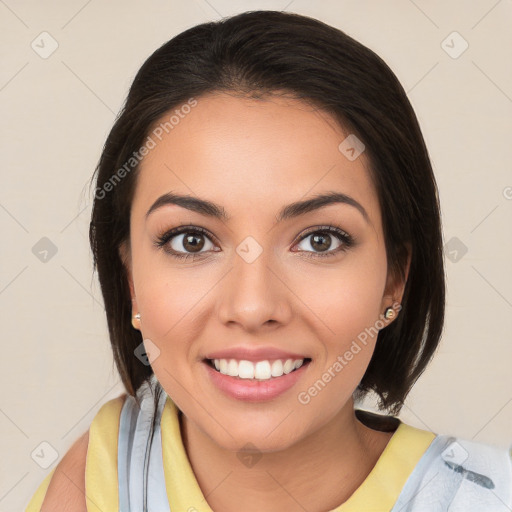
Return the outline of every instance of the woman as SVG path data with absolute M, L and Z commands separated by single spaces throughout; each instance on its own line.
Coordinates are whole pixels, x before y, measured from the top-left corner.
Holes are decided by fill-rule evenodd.
M 414 428 L 396 418 L 409 391 L 431 359 L 442 336 L 445 290 L 440 216 L 436 184 L 425 144 L 414 112 L 396 76 L 376 54 L 337 29 L 308 17 L 272 11 L 256 11 L 193 27 L 172 39 L 151 55 L 136 75 L 122 112 L 108 137 L 98 166 L 90 239 L 104 299 L 114 357 L 127 393 L 104 404 L 85 433 L 41 485 L 27 510 L 289 511 L 508 510 L 512 503 L 512 462 L 504 450 Z M 354 400 L 374 391 L 386 416 L 354 409 Z

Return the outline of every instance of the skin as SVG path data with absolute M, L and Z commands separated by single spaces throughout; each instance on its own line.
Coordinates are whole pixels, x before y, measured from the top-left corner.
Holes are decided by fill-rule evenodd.
M 380 207 L 364 153 L 352 162 L 337 147 L 348 136 L 330 115 L 298 100 L 280 97 L 253 99 L 218 93 L 197 98 L 198 104 L 146 156 L 141 165 L 131 210 L 130 241 L 119 248 L 128 272 L 134 313 L 142 315 L 137 327 L 161 352 L 151 365 L 159 381 L 183 414 L 180 418 L 184 446 L 201 489 L 213 511 L 236 512 L 243 502 L 245 511 L 326 511 L 342 504 L 359 487 L 374 466 L 392 435 L 369 429 L 355 418 L 352 396 L 370 361 L 377 338 L 369 338 L 365 347 L 306 405 L 299 403 L 297 393 L 308 390 L 366 328 L 374 325 L 388 306 L 401 299 L 405 283 L 388 272 Z M 202 360 L 208 352 L 242 344 L 274 346 L 313 358 L 297 385 L 272 401 L 250 403 L 228 397 L 211 384 Z M 196 260 L 179 260 L 152 243 L 169 229 L 188 224 L 204 228 L 216 238 L 196 234 L 205 244 Z M 276 224 L 276 215 L 284 205 L 330 191 L 345 193 L 359 202 L 368 213 L 369 223 L 355 207 L 338 203 Z M 144 217 L 156 198 L 170 191 L 210 200 L 224 207 L 232 220 L 221 221 L 169 204 Z M 300 240 L 306 230 L 324 225 L 339 227 L 356 239 L 355 245 L 324 259 L 310 237 Z M 262 254 L 249 265 L 235 249 L 249 235 L 262 247 Z M 236 455 L 248 442 L 256 446 L 261 457 L 255 465 L 245 466 Z M 191 252 L 180 234 L 166 244 L 181 253 Z M 331 233 L 331 252 L 343 244 Z
M 79 512 L 87 512 L 85 493 L 85 470 L 86 460 L 89 438 L 89 430 L 79 438 L 74 443 L 59 463 L 50 482 L 41 507 L 40 512 L 64 512 L 68 511 Z

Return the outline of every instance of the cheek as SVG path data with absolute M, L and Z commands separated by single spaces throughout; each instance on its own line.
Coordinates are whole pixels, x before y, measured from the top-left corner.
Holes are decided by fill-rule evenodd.
M 158 267 L 158 265 L 143 265 L 138 276 L 137 301 L 141 315 L 141 328 L 144 340 L 149 340 L 157 346 L 156 357 L 151 359 L 151 366 L 157 378 L 171 398 L 182 410 L 195 384 L 189 369 L 197 356 L 193 340 L 200 339 L 202 322 L 197 321 L 201 304 L 201 299 L 205 293 L 205 281 L 197 282 L 189 277 L 187 273 Z
M 348 399 L 362 378 L 372 356 L 379 330 L 383 325 L 380 319 L 382 296 L 384 292 L 386 279 L 386 262 L 385 255 L 375 254 L 362 255 L 358 258 L 348 258 L 339 266 L 339 270 L 322 274 L 317 272 L 314 284 L 309 280 L 303 283 L 299 293 L 307 307 L 315 315 L 308 315 L 312 330 L 318 334 L 323 333 L 318 339 L 322 344 L 315 371 L 309 383 L 315 387 L 311 396 L 317 393 L 323 397 L 316 400 L 328 409 L 337 406 L 329 403 L 328 396 L 336 396 L 337 405 Z M 323 391 L 324 387 L 328 387 L 329 391 Z
M 172 374 L 180 374 L 197 361 L 199 345 L 194 341 L 203 338 L 205 297 L 204 281 L 195 288 L 191 288 L 190 281 L 166 277 L 159 280 L 144 283 L 140 294 L 141 328 L 144 339 L 150 339 L 158 347 L 161 357 L 152 365 L 155 371 L 158 366 L 166 369 Z M 180 285 L 184 286 L 184 292 Z
M 196 308 L 205 292 L 205 286 L 204 279 L 198 279 L 196 273 L 185 268 L 180 269 L 176 264 L 172 267 L 165 254 L 150 247 L 146 248 L 141 241 L 133 253 L 133 274 L 138 308 L 141 314 L 141 327 L 144 338 L 148 338 L 155 342 L 162 351 L 170 347 L 169 341 L 183 339 L 183 326 L 188 326 L 196 314 Z
M 343 350 L 344 346 L 361 333 L 373 326 L 379 318 L 386 280 L 386 259 L 385 254 L 361 254 L 357 257 L 351 257 L 340 263 L 337 269 L 330 268 L 326 271 L 310 273 L 313 278 L 296 280 L 295 287 L 297 294 L 308 308 L 315 313 L 316 321 L 324 326 L 324 331 L 331 346 Z

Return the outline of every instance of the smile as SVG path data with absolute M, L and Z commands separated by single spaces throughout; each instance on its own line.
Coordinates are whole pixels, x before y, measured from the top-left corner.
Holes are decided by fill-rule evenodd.
M 204 359 L 202 367 L 206 370 L 207 376 L 213 387 L 225 395 L 238 401 L 257 402 L 262 402 L 275 399 L 295 386 L 300 379 L 308 372 L 311 362 L 310 358 L 298 359 L 264 360 L 255 361 L 228 359 Z
M 254 361 L 230 359 L 206 359 L 207 363 L 214 368 L 221 374 L 242 379 L 263 380 L 268 380 L 286 375 L 298 369 L 305 363 L 310 361 L 309 357 L 304 359 L 283 359 Z

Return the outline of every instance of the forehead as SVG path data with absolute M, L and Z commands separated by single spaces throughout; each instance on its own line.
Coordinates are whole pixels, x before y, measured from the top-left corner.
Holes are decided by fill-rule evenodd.
M 368 168 L 369 164 L 364 153 L 351 161 L 339 147 L 349 134 L 327 113 L 299 100 L 279 97 L 259 99 L 243 98 L 221 93 L 198 97 L 194 107 L 181 110 L 179 105 L 155 123 L 149 134 L 155 144 L 140 164 L 134 208 L 148 207 L 159 195 L 169 192 L 198 196 L 223 205 L 228 213 L 239 213 L 238 209 L 266 211 L 272 216 L 282 205 L 324 192 L 338 191 L 351 196 L 363 205 L 375 222 L 380 220 L 378 201 Z

